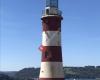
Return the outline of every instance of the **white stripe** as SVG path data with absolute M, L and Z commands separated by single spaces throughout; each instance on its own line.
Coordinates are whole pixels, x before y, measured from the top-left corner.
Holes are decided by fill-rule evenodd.
M 64 75 L 62 62 L 42 62 L 41 64 L 40 77 L 41 78 L 64 78 Z
M 43 31 L 42 36 L 42 45 L 45 46 L 61 46 L 61 32 L 59 31 Z

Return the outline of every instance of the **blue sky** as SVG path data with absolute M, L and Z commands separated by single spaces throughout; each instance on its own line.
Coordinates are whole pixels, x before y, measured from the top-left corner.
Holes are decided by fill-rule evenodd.
M 13 70 L 19 70 L 26 67 L 40 67 L 41 57 L 41 53 L 38 49 L 38 48 L 41 44 L 42 35 L 41 37 L 42 32 L 42 28 L 41 21 L 42 11 L 44 8 L 44 2 L 46 0 L 0 0 L 0 28 L 1 32 L 0 37 L 0 70 L 6 71 Z M 62 10 L 64 19 L 62 22 L 62 44 L 63 62 L 64 66 L 80 66 L 93 65 L 95 66 L 100 65 L 100 0 L 59 0 L 60 3 L 59 4 L 60 10 Z

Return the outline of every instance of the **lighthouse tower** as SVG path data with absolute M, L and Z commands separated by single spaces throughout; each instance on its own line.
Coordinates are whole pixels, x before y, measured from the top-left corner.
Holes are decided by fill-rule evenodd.
M 58 0 L 45 0 L 46 2 L 45 10 L 43 10 L 43 14 L 41 19 L 42 21 L 43 30 L 42 35 L 42 44 L 40 48 L 40 49 L 42 52 L 41 66 L 40 71 L 39 80 L 64 80 L 63 66 L 62 61 L 62 55 L 61 40 L 61 20 L 63 19 L 62 16 L 61 12 L 58 7 Z

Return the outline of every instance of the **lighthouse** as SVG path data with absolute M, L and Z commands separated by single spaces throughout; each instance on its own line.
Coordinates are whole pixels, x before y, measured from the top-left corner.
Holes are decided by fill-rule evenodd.
M 42 55 L 41 64 L 40 71 L 39 80 L 64 80 L 63 64 L 62 63 L 62 54 L 61 39 L 61 20 L 63 19 L 62 14 L 63 13 L 59 10 L 58 5 L 58 0 L 45 0 L 46 3 L 45 8 L 42 12 L 43 13 L 42 16 L 41 21 L 42 19 L 42 45 L 40 47 L 41 52 L 42 50 Z

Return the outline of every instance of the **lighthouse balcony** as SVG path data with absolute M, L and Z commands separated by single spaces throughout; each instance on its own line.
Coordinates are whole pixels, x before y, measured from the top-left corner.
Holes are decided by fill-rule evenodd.
M 62 12 L 60 10 L 56 9 L 45 9 L 47 10 L 42 10 L 42 16 L 61 16 L 62 14 Z

